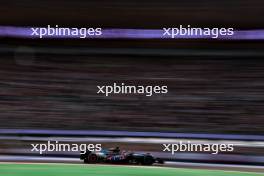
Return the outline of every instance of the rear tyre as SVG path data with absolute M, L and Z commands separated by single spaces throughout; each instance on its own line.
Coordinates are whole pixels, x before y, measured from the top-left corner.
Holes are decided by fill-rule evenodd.
M 84 163 L 89 163 L 88 158 L 84 158 Z

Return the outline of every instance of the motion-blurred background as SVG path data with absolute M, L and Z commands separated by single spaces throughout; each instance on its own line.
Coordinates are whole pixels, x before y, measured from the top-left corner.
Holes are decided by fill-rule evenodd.
M 263 165 L 264 161 L 264 57 L 264 43 L 260 40 L 245 41 L 241 40 L 231 41 L 202 39 L 198 40 L 129 40 L 91 39 L 77 40 L 61 39 L 57 40 L 47 39 L 21 39 L 2 36 L 0 42 L 0 160 L 11 160 L 13 155 L 23 157 L 19 160 L 26 160 L 28 156 L 38 156 L 30 151 L 30 143 L 51 140 L 58 140 L 66 142 L 101 142 L 105 148 L 118 145 L 126 150 L 147 151 L 172 161 L 236 163 Z M 0 4 L 0 26 L 36 26 L 59 25 L 67 27 L 91 27 L 145 29 L 159 29 L 189 24 L 198 27 L 230 27 L 240 30 L 264 29 L 264 2 L 260 0 L 221 0 L 156 1 L 105 1 L 57 0 L 53 1 L 9 0 Z M 181 139 L 196 142 L 236 143 L 235 152 L 216 155 L 204 153 L 179 153 L 173 156 L 161 151 L 161 143 L 168 140 L 172 143 Z M 140 85 L 168 85 L 168 94 L 149 97 L 142 96 L 114 95 L 107 98 L 97 93 L 97 85 L 107 85 L 115 82 Z M 78 153 L 50 153 L 40 157 L 53 156 L 78 158 Z

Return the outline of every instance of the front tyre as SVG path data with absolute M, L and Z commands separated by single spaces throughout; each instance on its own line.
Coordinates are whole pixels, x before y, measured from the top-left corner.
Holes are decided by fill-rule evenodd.
M 142 165 L 151 165 L 155 162 L 152 156 L 146 155 L 148 156 L 145 156 L 142 162 Z
M 98 156 L 95 154 L 91 154 L 89 155 L 84 159 L 84 163 L 94 164 L 97 163 L 98 159 Z
M 98 158 L 96 154 L 90 154 L 88 157 L 89 164 L 90 163 L 94 163 L 92 164 L 97 163 Z

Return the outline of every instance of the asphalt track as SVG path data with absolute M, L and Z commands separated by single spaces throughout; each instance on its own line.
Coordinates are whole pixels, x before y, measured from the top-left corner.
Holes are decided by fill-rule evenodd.
M 175 168 L 165 167 L 158 167 L 154 166 L 150 167 L 142 166 L 136 166 L 104 165 L 93 165 L 73 164 L 49 163 L 51 164 L 43 163 L 36 164 L 28 163 L 0 163 L 0 175 L 4 175 L 6 176 L 10 175 L 15 176 L 31 176 L 35 175 L 42 176 L 73 176 L 71 175 L 80 176 L 84 176 L 82 175 L 90 176 L 94 175 L 99 176 L 125 176 L 123 175 L 130 176 L 164 176 L 162 175 L 171 176 L 203 176 L 207 175 L 222 176 L 258 176 L 263 174 L 261 173 L 251 172 L 229 171 L 218 170 L 198 169 Z

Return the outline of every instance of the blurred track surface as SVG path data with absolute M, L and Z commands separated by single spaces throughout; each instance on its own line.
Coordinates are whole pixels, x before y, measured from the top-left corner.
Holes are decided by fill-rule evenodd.
M 237 171 L 244 173 L 242 172 L 248 172 L 249 176 L 251 176 L 251 174 L 263 174 L 264 170 L 262 166 L 256 166 L 238 165 L 234 165 L 214 164 L 196 163 L 174 162 L 165 162 L 165 164 L 164 165 L 160 165 L 148 166 L 149 169 L 172 167 L 174 168 L 197 169 L 204 170 L 205 172 L 209 171 L 213 172 L 214 176 L 218 171 L 216 170 L 229 171 L 234 171 L 232 175 Z M 56 165 L 66 165 L 73 164 L 77 167 L 80 163 L 80 160 L 71 158 L 65 158 L 45 157 L 47 158 L 39 157 L 26 157 L 20 156 L 22 157 L 2 156 L 0 154 L 0 169 L 4 165 L 28 164 L 47 165 L 48 162 L 51 167 L 56 167 Z M 147 167 L 145 166 L 141 166 L 133 165 L 129 166 L 111 165 L 95 164 L 97 165 L 89 164 L 81 164 L 82 166 L 86 166 L 88 167 L 85 167 L 90 169 L 95 166 L 102 167 L 100 166 L 117 167 L 132 167 L 141 168 L 143 169 Z M 181 173 L 177 173 L 178 176 Z M 159 174 L 159 176 L 161 175 L 163 174 Z M 106 172 L 108 172 L 107 169 Z M 166 176 L 168 176 L 167 173 Z M 1 175 L 1 170 L 0 173 Z

